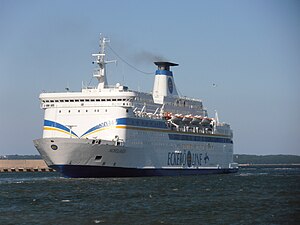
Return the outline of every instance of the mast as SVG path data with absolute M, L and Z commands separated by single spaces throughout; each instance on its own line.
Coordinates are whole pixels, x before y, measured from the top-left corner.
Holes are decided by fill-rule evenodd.
M 94 70 L 93 77 L 96 77 L 98 80 L 98 89 L 100 90 L 106 88 L 108 84 L 107 85 L 106 70 L 106 64 L 113 62 L 116 62 L 116 60 L 106 61 L 105 58 L 105 48 L 106 43 L 109 43 L 110 41 L 108 38 L 102 37 L 101 33 L 100 36 L 100 43 L 99 41 L 100 52 L 95 54 L 92 54 L 93 57 L 96 57 L 96 60 L 92 62 L 98 64 L 99 67 Z

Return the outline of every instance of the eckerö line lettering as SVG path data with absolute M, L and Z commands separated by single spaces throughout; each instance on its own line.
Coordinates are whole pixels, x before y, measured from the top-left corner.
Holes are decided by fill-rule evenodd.
M 188 167 L 195 166 L 200 166 L 204 163 L 205 164 L 209 161 L 209 157 L 207 153 L 206 152 L 203 159 L 203 153 L 192 153 L 189 151 L 184 150 L 183 152 L 168 152 L 167 165 L 176 166 L 185 166 L 187 165 Z

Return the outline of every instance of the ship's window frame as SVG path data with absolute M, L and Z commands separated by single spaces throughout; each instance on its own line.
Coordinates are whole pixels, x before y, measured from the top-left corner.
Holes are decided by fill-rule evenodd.
M 112 101 L 116 101 L 116 99 L 112 99 Z
M 102 156 L 96 156 L 95 159 L 95 161 L 101 161 L 102 160 Z M 94 139 L 92 143 L 93 145 L 95 142 L 95 140 Z M 94 142 L 94 143 L 93 143 L 93 142 Z
M 97 102 L 101 101 L 99 100 L 101 99 L 96 99 Z
M 48 100 L 44 101 L 48 103 L 50 101 Z
M 106 99 L 106 101 L 111 101 L 111 99 Z
M 84 102 L 84 99 L 80 99 L 80 102 Z
M 122 101 L 122 99 L 117 99 L 117 101 Z
M 50 100 L 51 103 L 55 102 L 53 101 L 55 100 Z
M 106 101 L 106 99 L 101 99 L 101 101 Z
M 66 101 L 65 99 L 65 102 L 69 102 L 68 98 Z
M 71 98 L 70 102 L 74 102 L 73 98 L 72 100 Z
M 64 102 L 64 100 L 59 100 L 60 102 Z
M 91 99 L 91 102 L 95 102 L 95 99 Z
M 79 102 L 79 100 L 77 99 L 75 99 L 75 102 Z
M 57 100 L 55 100 L 55 102 L 60 102 Z
M 86 102 L 89 102 L 91 100 L 89 99 L 85 99 Z

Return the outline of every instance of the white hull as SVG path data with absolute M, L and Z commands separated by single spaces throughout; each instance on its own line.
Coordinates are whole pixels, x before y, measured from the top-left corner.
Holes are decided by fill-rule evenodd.
M 50 167 L 55 168 L 66 176 L 71 177 L 97 177 L 140 176 L 169 175 L 185 175 L 215 173 L 221 173 L 236 172 L 237 168 L 232 162 L 232 143 L 226 143 L 195 141 L 189 140 L 185 141 L 179 140 L 170 140 L 178 137 L 173 135 L 183 135 L 187 137 L 201 138 L 209 136 L 181 133 L 183 132 L 164 132 L 162 136 L 158 131 L 145 131 L 142 134 L 140 130 L 130 129 L 125 129 L 129 136 L 134 135 L 135 132 L 139 133 L 140 138 L 136 138 L 141 142 L 131 141 L 126 141 L 125 145 L 112 141 L 102 141 L 100 142 L 90 139 L 52 138 L 43 138 L 34 141 L 35 146 Z M 225 139 L 221 137 L 212 137 L 218 139 Z M 149 140 L 150 136 L 154 140 Z

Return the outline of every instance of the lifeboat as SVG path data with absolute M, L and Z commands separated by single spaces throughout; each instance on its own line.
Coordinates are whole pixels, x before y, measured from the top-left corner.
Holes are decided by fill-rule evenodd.
M 164 118 L 167 120 L 171 119 L 172 117 L 172 113 L 170 112 L 164 112 L 163 117 Z
M 202 116 L 197 116 L 197 115 L 193 117 L 191 123 L 193 125 L 198 126 L 199 125 L 203 118 Z
M 204 117 L 201 122 L 202 127 L 203 126 L 207 126 L 210 125 L 213 120 L 212 118 Z
M 171 119 L 170 119 L 173 123 L 178 124 L 183 120 L 183 118 L 182 114 L 174 114 L 176 115 L 172 115 Z
M 188 124 L 193 120 L 193 116 L 191 115 L 185 115 L 184 117 L 183 115 L 182 121 L 184 124 Z

